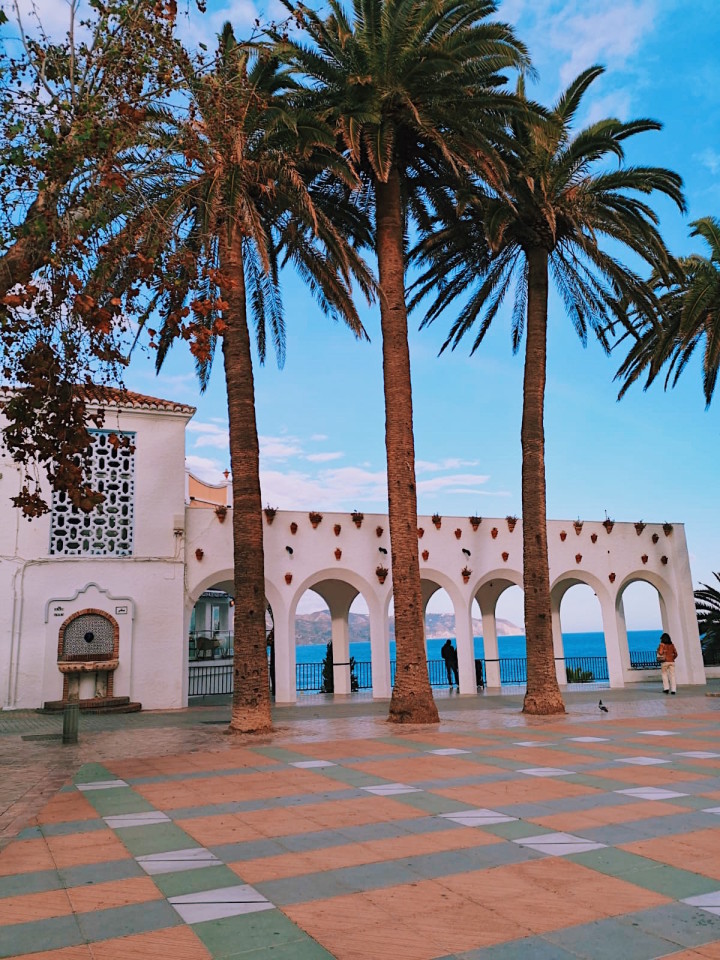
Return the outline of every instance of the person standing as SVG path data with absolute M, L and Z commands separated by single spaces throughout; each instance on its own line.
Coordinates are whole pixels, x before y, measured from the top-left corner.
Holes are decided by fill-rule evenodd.
M 453 684 L 453 654 L 456 658 L 456 654 L 450 639 L 448 638 L 441 648 L 441 656 L 444 662 L 447 676 L 448 685 L 452 688 Z
M 675 664 L 678 654 L 669 634 L 663 633 L 660 639 L 660 643 L 657 650 L 657 659 L 661 662 L 661 666 L 663 689 L 664 694 L 676 695 Z

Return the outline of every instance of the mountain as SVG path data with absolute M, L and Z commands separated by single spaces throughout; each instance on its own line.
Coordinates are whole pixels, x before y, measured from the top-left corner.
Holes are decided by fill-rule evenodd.
M 318 611 L 296 616 L 295 624 L 296 640 L 297 645 L 326 644 L 331 638 L 331 619 L 328 611 Z M 426 639 L 435 639 L 455 636 L 454 614 L 431 613 L 426 616 Z M 349 618 L 349 642 L 370 642 L 369 615 L 350 613 Z M 498 636 L 522 635 L 524 629 L 509 621 L 498 618 L 496 622 Z M 473 634 L 479 637 L 482 633 L 482 620 L 472 619 Z M 394 640 L 394 619 L 391 615 L 389 619 L 390 640 Z

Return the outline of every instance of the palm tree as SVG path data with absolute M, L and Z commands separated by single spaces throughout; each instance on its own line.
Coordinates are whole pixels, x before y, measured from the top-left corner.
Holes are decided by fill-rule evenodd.
M 661 322 L 645 322 L 638 333 L 631 329 L 624 339 L 635 337 L 627 356 L 618 371 L 617 378 L 625 380 L 620 396 L 642 375 L 647 374 L 644 389 L 648 388 L 665 364 L 669 364 L 664 386 L 675 385 L 697 347 L 704 341 L 703 370 L 703 386 L 706 404 L 710 406 L 720 366 L 720 218 L 706 217 L 692 222 L 691 237 L 703 237 L 709 248 L 709 256 L 692 255 L 679 261 L 679 267 L 668 284 L 660 276 L 655 280 L 660 293 L 663 313 Z
M 707 584 L 702 584 L 702 588 L 695 591 L 696 610 L 701 637 L 704 659 L 707 664 L 720 663 L 720 589 Z M 716 572 L 712 574 L 720 585 L 720 573 Z
M 680 177 L 666 169 L 620 165 L 615 171 L 597 167 L 606 158 L 624 159 L 622 142 L 635 134 L 660 128 L 655 121 L 604 119 L 572 134 L 571 125 L 589 85 L 604 71 L 596 66 L 584 71 L 565 91 L 547 116 L 530 113 L 515 115 L 501 152 L 508 175 L 503 191 L 478 190 L 465 201 L 461 218 L 440 228 L 417 252 L 425 267 L 414 303 L 439 288 L 423 322 L 430 323 L 458 296 L 469 295 L 442 348 L 456 345 L 479 322 L 472 350 L 476 351 L 513 284 L 512 342 L 517 351 L 525 333 L 524 400 L 521 432 L 522 464 L 523 555 L 528 674 L 524 712 L 541 714 L 565 712 L 556 678 L 552 640 L 547 541 L 544 429 L 549 277 L 550 273 L 583 344 L 590 327 L 607 349 L 604 327 L 623 316 L 623 296 L 650 314 L 656 308 L 652 292 L 639 276 L 602 248 L 603 239 L 621 245 L 642 260 L 666 272 L 670 260 L 656 226 L 656 215 L 636 194 L 664 193 L 683 208 Z
M 234 586 L 234 689 L 230 730 L 255 733 L 271 727 L 266 638 L 262 513 L 249 312 L 254 320 L 259 358 L 264 361 L 268 329 L 281 357 L 284 345 L 284 325 L 279 286 L 280 259 L 289 260 L 309 282 L 324 311 L 343 319 L 359 337 L 365 335 L 351 296 L 350 281 L 354 277 L 369 296 L 373 281 L 362 261 L 324 211 L 325 200 L 342 202 L 327 171 L 345 180 L 345 192 L 356 183 L 334 148 L 332 131 L 292 103 L 293 80 L 268 50 L 237 42 L 229 24 L 224 25 L 215 61 L 200 68 L 180 47 L 176 53 L 188 100 L 153 113 L 154 125 L 137 157 L 138 176 L 127 186 L 135 219 L 107 248 L 106 261 L 113 263 L 113 290 L 123 289 L 131 302 L 140 285 L 152 291 L 140 321 L 147 326 L 158 313 L 162 326 L 149 332 L 158 348 L 158 368 L 176 338 L 189 339 L 203 387 L 207 381 L 216 346 L 221 343 L 227 392 L 233 500 Z M 306 185 L 316 174 L 324 176 L 314 194 Z
M 527 66 L 526 53 L 508 26 L 487 19 L 497 9 L 493 0 L 353 0 L 349 16 L 338 0 L 329 0 L 330 13 L 324 19 L 306 7 L 284 0 L 312 42 L 286 41 L 287 55 L 312 86 L 308 99 L 334 126 L 341 148 L 364 182 L 360 201 L 374 207 L 383 354 L 389 517 L 396 633 L 397 668 L 389 718 L 398 722 L 437 722 L 438 715 L 429 683 L 424 645 L 417 534 L 417 500 L 405 281 L 407 230 L 412 219 L 421 230 L 429 225 L 428 205 L 443 203 L 448 179 L 468 169 L 472 157 L 492 175 L 494 150 L 489 137 L 514 98 L 501 91 L 505 81 L 498 71 Z

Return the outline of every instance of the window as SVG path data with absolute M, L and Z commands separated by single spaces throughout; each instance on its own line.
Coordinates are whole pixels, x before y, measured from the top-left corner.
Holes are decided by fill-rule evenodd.
M 118 434 L 111 431 L 92 431 L 91 484 L 105 495 L 105 501 L 88 514 L 72 506 L 64 492 L 54 492 L 53 497 L 51 519 L 50 555 L 69 556 L 132 556 L 134 517 L 134 434 L 122 434 L 131 441 L 131 447 L 118 447 L 112 441 Z

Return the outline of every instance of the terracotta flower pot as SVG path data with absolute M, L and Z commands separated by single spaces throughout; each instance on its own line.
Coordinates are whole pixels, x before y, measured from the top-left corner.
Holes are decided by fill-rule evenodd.
M 466 584 L 468 583 L 470 578 L 469 575 L 462 575 L 463 582 Z
M 611 519 L 606 519 L 602 524 L 606 530 L 607 533 L 610 534 L 614 526 L 614 521 L 610 520 Z
M 657 544 L 659 540 L 659 534 L 655 533 L 653 533 L 651 538 L 653 543 Z
M 508 562 L 507 561 L 509 558 L 509 552 L 506 552 L 506 551 L 502 553 L 502 558 L 504 562 Z
M 292 581 L 293 577 L 292 573 L 286 573 L 284 578 L 286 583 L 286 584 L 290 585 Z
M 575 555 L 575 559 L 576 563 L 580 564 L 582 560 L 582 554 L 579 553 Z
M 565 541 L 567 537 L 567 532 L 564 530 L 562 530 L 559 535 L 561 540 L 561 541 Z
M 195 551 L 195 556 L 199 563 L 202 560 L 204 556 L 204 552 L 201 548 L 197 548 Z
M 661 563 L 664 565 L 667 565 L 668 561 L 668 557 L 664 555 L 659 559 L 661 559 Z
M 276 513 L 276 509 L 268 507 L 264 509 L 264 512 L 267 524 L 271 525 L 275 517 Z
M 592 533 L 591 536 L 591 541 L 593 544 L 597 542 L 598 537 L 597 533 Z
M 355 524 L 358 529 L 360 528 L 364 519 L 364 514 L 358 511 L 354 511 L 351 515 L 352 520 Z
M 419 527 L 417 531 L 418 537 L 421 540 L 424 535 L 424 528 L 420 527 Z
M 313 528 L 317 528 L 317 527 L 321 522 L 323 518 L 322 514 L 315 512 L 309 512 L 309 518 Z
M 429 551 L 427 550 L 423 550 L 422 553 L 422 557 L 423 561 L 427 561 L 429 558 Z
M 491 530 L 491 538 L 496 539 L 499 533 L 498 528 L 494 527 Z
M 666 537 L 669 536 L 673 529 L 673 525 L 669 523 L 664 523 L 663 526 L 663 531 Z
M 339 536 L 341 532 L 341 524 L 337 523 L 336 523 L 333 528 L 333 529 L 335 536 Z
M 506 520 L 509 532 L 513 532 L 517 523 L 517 517 L 507 516 Z
M 296 534 L 298 529 L 298 525 L 297 523 L 293 521 L 290 525 L 290 531 L 292 535 Z
M 573 524 L 576 535 L 580 535 L 582 531 L 583 526 L 583 522 L 581 521 L 577 521 L 573 523 Z
M 384 531 L 383 527 L 379 526 L 377 526 L 375 531 L 378 538 L 382 537 Z
M 442 519 L 439 515 L 434 515 L 431 519 L 437 530 L 441 529 Z
M 340 548 L 336 548 L 334 552 L 334 553 L 336 560 L 340 560 L 342 556 L 342 551 Z
M 634 524 L 636 532 L 637 535 L 640 536 L 645 528 L 646 524 L 642 522 L 638 522 Z
M 616 574 L 613 572 L 612 571 L 609 575 L 609 579 L 611 583 L 614 583 L 616 578 Z
M 454 532 L 455 537 L 459 540 L 460 539 L 462 535 L 462 531 L 460 528 L 456 528 Z
M 641 558 L 641 560 L 643 564 L 647 564 L 649 558 L 647 554 L 643 554 Z
M 474 531 L 478 531 L 477 530 L 481 522 L 481 518 L 477 516 L 468 517 Z
M 220 523 L 224 523 L 227 515 L 228 509 L 226 505 L 220 505 L 215 508 L 215 513 Z

